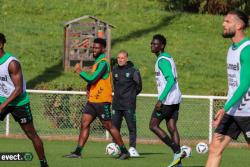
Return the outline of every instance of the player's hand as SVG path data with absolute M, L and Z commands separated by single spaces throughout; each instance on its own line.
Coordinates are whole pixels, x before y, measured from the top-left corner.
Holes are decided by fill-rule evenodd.
M 157 111 L 160 111 L 162 103 L 162 102 L 158 100 L 155 106 L 155 110 Z
M 74 71 L 78 74 L 80 74 L 81 70 L 82 71 L 81 67 L 79 63 L 77 63 L 74 67 Z
M 223 109 L 219 109 L 221 110 L 218 110 L 215 116 L 212 124 L 215 129 L 219 124 L 225 113 L 225 110 Z

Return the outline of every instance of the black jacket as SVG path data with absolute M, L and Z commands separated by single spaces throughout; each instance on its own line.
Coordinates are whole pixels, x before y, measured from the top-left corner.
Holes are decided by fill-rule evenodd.
M 139 70 L 135 68 L 132 62 L 128 61 L 126 66 L 118 66 L 114 67 L 112 72 L 113 82 L 114 94 L 113 98 L 112 107 L 115 110 L 127 110 L 131 109 L 135 110 L 136 108 L 136 96 L 141 92 L 142 88 L 142 83 L 140 74 Z

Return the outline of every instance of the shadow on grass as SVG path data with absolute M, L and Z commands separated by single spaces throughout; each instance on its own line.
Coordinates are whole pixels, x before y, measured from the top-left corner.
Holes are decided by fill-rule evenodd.
M 151 32 L 155 32 L 159 29 L 161 29 L 161 28 L 169 25 L 173 19 L 174 19 L 180 16 L 182 14 L 180 13 L 176 13 L 178 14 L 174 14 L 170 16 L 166 16 L 166 17 L 162 19 L 160 23 L 148 28 L 143 29 L 135 31 L 132 32 L 124 36 L 120 37 L 117 38 L 112 40 L 112 47 L 113 47 L 118 43 L 122 42 L 127 41 L 134 38 L 138 38 L 145 35 L 146 34 Z
M 165 153 L 152 153 L 148 152 L 146 153 L 140 153 L 140 155 L 156 155 L 167 154 Z
M 62 66 L 62 62 L 61 61 L 56 64 L 50 67 L 45 69 L 43 73 L 37 76 L 31 80 L 27 82 L 27 88 L 34 88 L 39 84 L 43 82 L 44 83 L 51 81 L 58 77 L 59 77 L 63 74 L 63 70 L 64 71 Z
M 145 153 L 140 153 L 140 157 L 130 157 L 130 159 L 137 159 L 146 158 L 145 155 L 157 155 L 166 154 L 164 153 L 152 153 L 149 152 Z M 102 156 L 88 157 L 89 158 L 101 158 L 99 159 L 105 158 L 116 159 L 116 156 L 110 156 L 106 155 L 108 156 Z

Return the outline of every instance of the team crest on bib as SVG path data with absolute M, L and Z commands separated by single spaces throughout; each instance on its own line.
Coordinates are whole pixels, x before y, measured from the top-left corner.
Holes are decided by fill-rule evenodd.
M 130 76 L 130 73 L 127 73 L 125 74 L 127 78 Z
M 115 74 L 114 77 L 117 78 L 118 76 L 118 74 Z

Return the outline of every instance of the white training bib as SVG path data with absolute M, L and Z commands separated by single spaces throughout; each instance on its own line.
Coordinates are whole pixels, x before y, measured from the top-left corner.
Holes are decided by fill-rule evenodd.
M 167 83 L 167 81 L 159 68 L 158 63 L 160 59 L 164 59 L 170 62 L 172 70 L 173 75 L 175 79 L 175 82 L 173 86 L 167 96 L 162 103 L 165 105 L 169 105 L 178 104 L 181 102 L 181 93 L 178 84 L 177 79 L 177 75 L 175 63 L 174 64 L 173 58 L 171 58 L 160 56 L 157 60 L 155 66 L 155 72 L 157 87 L 158 93 L 158 97 L 160 96 L 164 89 Z
M 14 60 L 17 61 L 19 61 L 14 57 L 13 56 L 9 57 L 3 64 L 0 64 L 0 97 L 3 97 L 8 98 L 11 94 L 14 91 L 15 87 L 13 83 L 9 74 L 9 70 L 8 69 L 10 62 Z M 27 91 L 26 90 L 26 85 L 24 79 L 23 80 L 23 92 Z
M 240 69 L 241 71 L 240 56 L 242 51 L 246 46 L 250 45 L 250 41 L 246 41 L 238 48 L 234 50 L 232 46 L 229 48 L 227 56 L 227 68 L 228 86 L 228 90 L 227 101 L 229 101 L 236 91 L 240 84 Z M 242 99 L 237 102 L 234 106 L 229 109 L 228 114 L 234 116 L 250 116 L 250 88 L 247 93 L 242 97 Z

